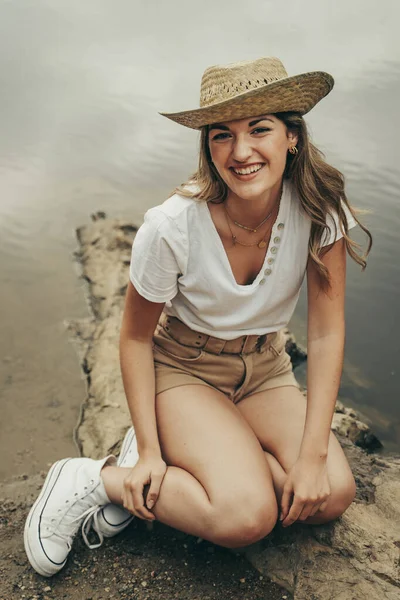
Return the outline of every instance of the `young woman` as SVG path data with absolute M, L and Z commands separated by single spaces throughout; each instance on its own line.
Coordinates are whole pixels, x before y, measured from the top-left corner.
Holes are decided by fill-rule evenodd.
M 183 125 L 201 130 L 200 165 L 194 176 L 161 205 L 149 210 L 133 244 L 130 276 L 120 340 L 121 370 L 136 436 L 129 430 L 119 460 L 109 456 L 100 461 L 83 458 L 60 460 L 51 469 L 39 498 L 30 512 L 25 529 L 25 546 L 30 562 L 40 574 L 50 576 L 64 566 L 74 535 L 81 524 L 85 538 L 91 524 L 101 538 L 123 530 L 132 517 L 155 520 L 227 547 L 242 547 L 268 535 L 279 518 L 285 528 L 295 522 L 321 524 L 341 516 L 355 496 L 355 483 L 349 465 L 330 427 L 342 369 L 345 334 L 344 304 L 346 252 L 364 268 L 366 264 L 347 233 L 358 223 L 369 237 L 368 254 L 372 238 L 347 202 L 342 174 L 328 164 L 309 139 L 303 116 L 333 88 L 333 78 L 324 71 L 289 77 L 278 58 L 262 59 L 206 69 L 201 83 L 201 108 L 165 116 Z M 307 400 L 299 390 L 285 346 L 283 331 L 293 314 L 305 273 L 308 293 L 308 347 Z

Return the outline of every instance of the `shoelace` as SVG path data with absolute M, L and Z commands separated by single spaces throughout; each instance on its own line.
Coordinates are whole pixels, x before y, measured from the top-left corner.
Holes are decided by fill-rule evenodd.
M 82 528 L 81 528 L 83 540 L 89 549 L 97 549 L 103 544 L 104 538 L 98 523 L 98 514 L 102 507 L 97 505 L 91 508 L 91 510 L 86 512 L 86 516 L 82 524 Z M 97 535 L 99 539 L 99 543 L 91 544 L 89 541 L 88 536 L 90 529 L 93 529 Z
M 54 523 L 57 519 L 54 517 L 48 517 L 44 519 L 42 524 L 46 532 L 49 532 L 43 537 L 47 537 L 50 535 L 54 535 L 67 543 L 71 548 L 73 540 L 78 529 L 83 520 L 85 524 L 101 507 L 98 505 L 92 505 L 82 513 L 67 522 L 63 522 L 63 519 L 55 525 Z M 103 537 L 98 527 L 95 530 L 99 538 L 100 542 L 98 545 L 90 545 L 85 534 L 84 538 L 85 542 L 89 548 L 95 548 L 100 547 L 103 541 Z M 95 517 L 96 521 L 96 526 L 97 524 L 97 517 Z
M 98 515 L 102 507 L 103 506 L 93 507 L 92 513 L 88 513 L 83 523 L 81 529 L 83 540 L 89 549 L 97 549 L 103 544 L 104 538 L 98 520 Z M 132 452 L 132 448 L 131 445 L 136 436 L 136 435 L 132 427 L 129 431 L 129 435 L 126 439 L 124 452 L 119 455 L 117 466 L 124 466 L 124 463 Z M 88 537 L 91 527 L 95 532 L 99 539 L 99 543 L 95 544 L 90 544 Z
M 103 542 L 103 536 L 98 526 L 97 513 L 101 507 L 97 504 L 93 505 L 90 501 L 89 498 L 93 490 L 79 499 L 79 492 L 74 494 L 73 500 L 66 500 L 64 504 L 69 505 L 65 514 L 62 509 L 57 510 L 61 515 L 52 515 L 44 518 L 42 524 L 43 528 L 47 532 L 47 536 L 54 535 L 67 543 L 71 548 L 74 537 L 82 522 L 83 522 L 82 531 L 86 545 L 90 548 L 98 548 Z M 91 545 L 88 540 L 84 527 L 91 519 L 95 514 L 95 530 L 100 540 L 99 544 Z M 87 506 L 86 510 L 77 514 L 74 518 L 70 518 L 76 510 L 80 503 Z M 66 518 L 68 511 L 71 516 Z M 83 489 L 87 490 L 87 486 Z M 90 483 L 93 484 L 92 480 Z

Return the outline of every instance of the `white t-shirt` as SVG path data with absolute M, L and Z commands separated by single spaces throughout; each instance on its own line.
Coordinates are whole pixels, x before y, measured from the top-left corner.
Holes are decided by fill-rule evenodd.
M 139 294 L 150 301 L 158 303 L 166 302 L 165 312 L 178 318 L 194 330 L 228 340 L 247 334 L 264 334 L 276 331 L 288 324 L 297 303 L 307 264 L 311 220 L 303 211 L 296 193 L 289 182 L 285 180 L 278 214 L 272 230 L 271 239 L 262 268 L 251 285 L 239 285 L 234 278 L 223 244 L 213 222 L 206 202 L 187 198 L 175 194 L 160 205 L 148 210 L 133 243 L 129 278 Z M 335 230 L 332 218 L 328 217 L 330 235 L 325 235 L 323 246 L 335 242 Z M 347 207 L 343 204 L 350 229 L 357 224 Z M 343 237 L 335 214 L 337 229 L 336 240 Z

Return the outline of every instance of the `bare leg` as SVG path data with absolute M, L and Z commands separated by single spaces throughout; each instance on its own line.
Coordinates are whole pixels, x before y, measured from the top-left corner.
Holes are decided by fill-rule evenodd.
M 251 427 L 266 452 L 267 460 L 273 476 L 275 493 L 279 504 L 287 474 L 297 460 L 299 452 L 304 429 L 306 410 L 306 400 L 300 391 L 294 386 L 286 386 L 257 393 L 242 400 L 237 406 L 239 410 Z M 329 439 L 327 466 L 331 489 L 331 494 L 325 509 L 301 522 L 308 524 L 318 524 L 327 522 L 336 518 L 344 512 L 354 498 L 355 492 L 355 482 L 346 458 L 341 447 L 332 431 Z
M 183 469 L 177 467 L 169 466 L 165 475 L 160 492 L 159 500 L 151 511 L 159 520 L 173 527 L 200 537 L 204 537 L 204 529 L 209 526 L 212 513 L 212 507 L 204 488 L 193 476 Z M 102 471 L 102 477 L 109 500 L 116 504 L 122 504 L 121 500 L 124 480 L 132 469 L 107 466 Z M 172 506 L 174 510 L 170 511 Z
M 275 524 L 277 517 L 277 507 L 271 474 L 263 451 L 254 433 L 235 407 L 225 396 L 205 386 L 187 385 L 164 392 L 156 397 L 157 424 L 163 458 L 169 466 L 163 481 L 157 503 L 152 511 L 161 522 L 186 532 L 228 547 L 241 547 L 260 539 L 269 533 Z M 107 493 L 112 501 L 121 502 L 123 481 L 126 476 L 126 470 L 115 467 L 103 468 L 103 478 Z
M 186 519 L 189 528 L 191 520 L 190 516 L 196 514 L 197 521 L 200 514 L 207 517 L 203 523 L 194 522 L 194 528 L 199 527 L 198 532 L 192 528 L 191 534 L 203 537 L 204 527 L 208 526 L 208 521 L 212 511 L 212 507 L 206 492 L 200 483 L 185 470 L 175 467 L 168 467 L 162 486 L 164 493 L 168 493 L 169 498 L 174 505 L 178 500 L 181 507 L 179 523 L 173 525 L 169 522 L 171 526 L 189 532 L 188 528 L 182 529 L 181 521 Z M 102 472 L 102 478 L 110 501 L 116 504 L 121 504 L 123 481 L 132 469 L 106 466 Z M 279 506 L 286 477 L 286 473 L 277 460 L 272 454 L 265 452 L 265 456 L 271 472 L 275 494 Z M 152 511 L 160 521 L 165 523 L 171 520 L 165 506 L 159 501 Z M 189 513 L 187 519 L 184 514 L 185 508 Z
M 274 489 L 277 502 L 279 510 L 283 491 L 283 488 L 286 480 L 287 474 L 278 461 L 273 455 L 268 452 L 264 452 L 272 476 Z

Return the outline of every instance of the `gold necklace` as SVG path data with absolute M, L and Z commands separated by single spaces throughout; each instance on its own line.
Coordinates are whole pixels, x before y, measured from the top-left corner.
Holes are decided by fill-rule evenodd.
M 253 243 L 249 244 L 245 243 L 239 241 L 235 235 L 233 234 L 230 223 L 229 224 L 228 214 L 224 205 L 226 220 L 231 234 L 233 245 L 239 244 L 239 245 L 247 247 L 253 247 L 257 246 L 261 249 L 265 248 L 267 244 L 267 243 L 266 239 L 268 234 L 261 239 L 260 241 Z
M 268 233 L 258 242 L 250 244 L 247 244 L 239 241 L 235 235 L 233 234 L 232 229 L 229 222 L 229 216 L 233 220 L 230 216 L 227 210 L 224 201 L 223 206 L 226 220 L 231 234 L 233 245 L 239 244 L 239 245 L 247 247 L 253 247 L 258 246 L 261 250 L 267 246 L 267 241 Z M 282 196 L 283 187 L 281 187 L 281 190 L 278 205 L 278 211 L 277 216 L 279 213 L 280 204 Z M 264 221 L 264 222 L 274 213 L 274 208 Z M 245 226 L 238 225 L 244 228 Z M 233 223 L 237 224 L 234 220 Z M 272 234 L 272 228 L 270 233 Z M 258 229 L 261 225 L 256 228 Z M 256 231 L 255 229 L 251 231 Z
M 235 225 L 252 233 L 257 233 L 258 229 L 260 229 L 261 226 L 266 223 L 266 221 L 270 218 L 273 213 L 274 209 L 265 217 L 259 225 L 255 228 L 248 227 L 240 223 L 233 219 L 226 207 L 225 203 L 224 202 L 224 207 L 227 214 L 231 220 Z

